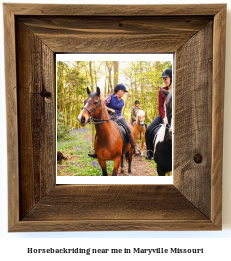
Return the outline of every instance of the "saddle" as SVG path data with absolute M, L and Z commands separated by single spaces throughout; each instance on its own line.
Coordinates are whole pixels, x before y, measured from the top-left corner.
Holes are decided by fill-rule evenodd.
M 124 125 L 117 121 L 114 122 L 118 125 L 118 126 L 120 133 L 122 139 L 124 143 L 128 143 L 129 142 L 128 135 L 128 131 L 126 127 Z
M 122 122 L 117 121 L 117 117 L 116 117 L 117 115 L 110 112 L 108 112 L 110 119 L 116 123 L 119 129 L 121 137 L 124 143 L 124 145 L 123 149 L 124 151 L 125 144 L 128 143 L 129 143 L 128 132 L 127 128 L 121 123 Z

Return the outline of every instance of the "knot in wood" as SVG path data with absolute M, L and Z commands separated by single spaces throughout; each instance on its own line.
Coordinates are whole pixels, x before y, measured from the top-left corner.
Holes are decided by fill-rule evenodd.
M 194 159 L 195 163 L 200 164 L 202 161 L 202 155 L 198 153 L 194 155 Z
M 46 91 L 47 90 L 42 90 L 41 94 L 40 92 L 41 97 L 51 99 L 51 93 Z

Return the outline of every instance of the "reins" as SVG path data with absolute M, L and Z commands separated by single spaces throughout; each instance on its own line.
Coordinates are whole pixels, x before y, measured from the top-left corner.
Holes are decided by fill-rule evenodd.
M 108 121 L 112 119 L 103 120 L 105 119 L 99 120 L 101 119 L 94 118 L 90 116 L 90 120 L 89 124 L 100 124 Z M 99 122 L 94 122 L 97 121 Z

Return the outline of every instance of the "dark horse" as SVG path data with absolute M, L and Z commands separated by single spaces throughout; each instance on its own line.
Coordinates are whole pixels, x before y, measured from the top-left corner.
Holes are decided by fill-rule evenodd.
M 154 160 L 157 164 L 157 172 L 159 176 L 165 176 L 165 173 L 168 172 L 172 171 L 172 92 L 169 92 L 165 90 L 162 90 L 162 93 L 166 96 L 165 107 L 165 124 L 160 124 L 157 132 L 152 132 L 152 140 L 154 140 L 153 147 L 154 156 Z
M 111 120 L 104 104 L 100 97 L 100 89 L 101 88 L 97 87 L 97 92 L 91 92 L 87 87 L 88 98 L 84 102 L 84 106 L 80 114 L 79 113 L 78 119 L 82 126 L 94 121 L 95 126 L 97 135 L 95 141 L 95 150 L 97 154 L 97 158 L 100 165 L 102 169 L 103 176 L 107 176 L 106 161 L 110 160 L 114 160 L 114 166 L 112 176 L 116 176 L 121 162 L 121 171 L 123 171 L 123 154 L 127 153 L 126 154 L 129 164 L 128 173 L 131 173 L 131 164 L 133 153 L 132 145 L 128 142 L 124 143 L 119 130 L 118 124 Z M 134 130 L 132 125 L 129 122 L 128 125 L 134 136 Z

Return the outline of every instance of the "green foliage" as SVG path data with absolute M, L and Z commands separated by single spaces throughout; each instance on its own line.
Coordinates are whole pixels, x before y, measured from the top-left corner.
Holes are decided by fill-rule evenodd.
M 163 81 L 160 77 L 166 68 L 172 68 L 171 62 L 151 61 L 122 61 L 118 62 L 102 61 L 98 62 L 94 61 L 87 61 L 63 62 L 59 61 L 57 64 L 57 107 L 59 112 L 63 112 L 64 125 L 69 125 L 70 127 L 79 128 L 77 118 L 83 106 L 83 102 L 88 96 L 85 88 L 89 87 L 93 92 L 98 85 L 101 90 L 101 95 L 103 99 L 112 92 L 117 81 L 122 82 L 126 85 L 128 92 L 123 98 L 125 101 L 125 105 L 123 109 L 123 114 L 126 120 L 130 122 L 130 111 L 132 106 L 134 106 L 134 101 L 138 99 L 140 102 L 140 106 L 146 113 L 146 118 L 148 125 L 158 114 L 158 99 L 159 87 L 163 87 Z
M 65 125 L 69 125 L 72 127 L 78 128 L 78 124 L 77 117 L 80 112 L 83 105 L 83 102 L 87 97 L 86 87 L 89 85 L 88 73 L 87 68 L 88 62 L 60 62 L 60 60 L 57 64 L 57 107 L 58 111 L 63 112 L 64 116 L 63 120 L 64 120 Z
M 64 113 L 62 112 L 58 112 L 57 115 L 57 140 L 64 140 L 68 138 L 68 135 L 70 130 L 70 126 L 66 124 L 65 125 L 64 117 Z
M 61 161 L 61 165 L 66 167 L 61 170 L 62 175 L 83 176 L 102 176 L 102 170 L 99 164 L 97 159 L 93 159 L 88 156 L 88 154 L 91 149 L 91 143 L 85 137 L 91 133 L 91 128 L 86 128 L 82 129 L 76 130 L 71 131 L 69 135 L 67 140 L 63 141 L 57 141 L 57 150 L 61 151 L 64 155 L 68 157 L 68 161 Z M 107 163 L 107 169 L 108 173 L 111 173 L 113 169 L 113 162 L 109 161 Z
M 129 91 L 126 96 L 125 107 L 123 113 L 124 117 L 128 122 L 130 119 L 130 111 L 134 104 L 134 100 L 139 100 L 140 106 L 146 113 L 146 121 L 148 125 L 158 114 L 158 99 L 159 87 L 163 87 L 163 80 L 160 78 L 164 69 L 168 68 L 172 68 L 171 62 L 149 61 L 141 61 L 143 62 L 137 61 L 138 62 L 132 61 L 134 62 L 126 62 L 130 66 L 124 66 L 120 74 L 125 75 L 128 86 Z
M 154 160 L 153 163 L 154 164 L 149 165 L 155 170 L 157 169 L 157 164 Z

